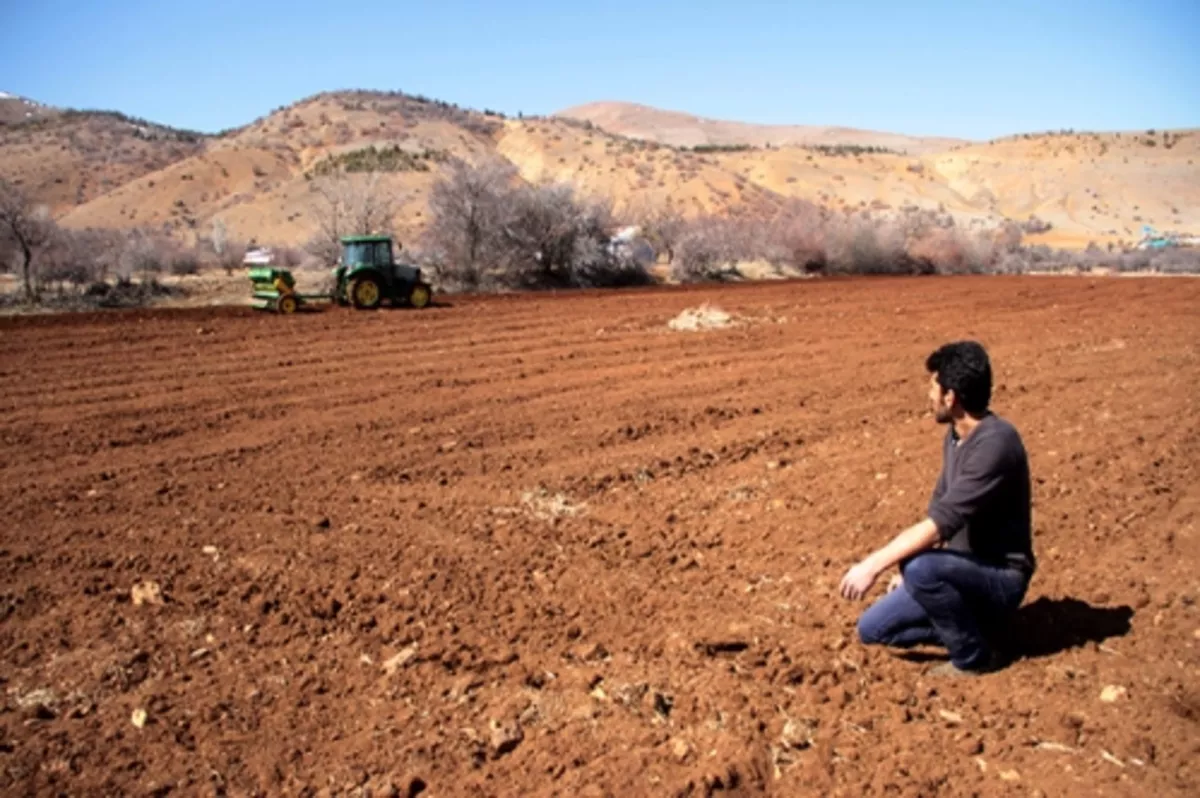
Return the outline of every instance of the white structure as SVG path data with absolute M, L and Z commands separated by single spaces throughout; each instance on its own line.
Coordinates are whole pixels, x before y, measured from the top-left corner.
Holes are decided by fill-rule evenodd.
M 248 249 L 243 260 L 243 264 L 249 266 L 258 266 L 271 265 L 274 259 L 273 252 L 268 248 L 261 247 L 257 248 Z
M 644 266 L 651 266 L 655 263 L 657 255 L 653 247 L 640 234 L 640 228 L 636 226 L 627 226 L 619 230 L 610 240 L 608 246 L 609 251 L 612 255 L 627 259 Z

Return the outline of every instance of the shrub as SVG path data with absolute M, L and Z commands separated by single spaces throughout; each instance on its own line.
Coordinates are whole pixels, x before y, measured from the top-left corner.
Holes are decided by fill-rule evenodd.
M 1050 222 L 1042 220 L 1034 215 L 1030 215 L 1028 219 L 1020 225 L 1023 231 L 1030 234 L 1036 234 L 1046 232 L 1053 228 Z
M 736 265 L 739 261 L 753 259 L 753 253 L 746 223 L 736 219 L 708 217 L 694 220 L 688 224 L 680 236 L 671 268 L 672 277 L 680 282 L 694 282 L 726 279 L 737 275 Z
M 533 288 L 607 286 L 647 283 L 651 277 L 642 265 L 619 255 L 609 240 L 615 223 L 609 204 L 578 198 L 570 185 L 529 186 L 521 183 L 511 165 L 498 163 L 473 166 L 456 160 L 434 186 L 429 204 L 433 217 L 422 241 L 423 257 L 439 280 L 451 287 L 473 289 L 484 287 Z
M 196 253 L 186 251 L 177 253 L 171 258 L 170 265 L 170 273 L 177 276 L 197 275 L 200 271 L 201 263 L 199 258 Z
M 398 145 L 379 149 L 372 145 L 368 147 L 324 158 L 315 165 L 309 175 L 322 176 L 341 171 L 350 173 L 361 172 L 384 172 L 429 171 L 431 163 L 441 163 L 449 157 L 444 151 L 429 149 L 414 153 L 403 149 Z

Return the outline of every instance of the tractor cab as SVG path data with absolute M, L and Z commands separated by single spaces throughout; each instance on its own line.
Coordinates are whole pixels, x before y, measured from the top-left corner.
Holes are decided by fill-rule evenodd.
M 388 236 L 348 236 L 340 239 L 342 246 L 340 258 L 334 272 L 336 281 L 335 296 L 340 303 L 352 305 L 360 309 L 375 309 L 385 301 L 395 305 L 407 305 L 417 308 L 424 308 L 430 303 L 432 296 L 431 286 L 422 280 L 420 267 L 395 262 L 392 237 Z

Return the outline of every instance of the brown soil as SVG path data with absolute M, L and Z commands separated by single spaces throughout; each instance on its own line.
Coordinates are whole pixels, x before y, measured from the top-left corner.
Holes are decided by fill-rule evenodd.
M 1195 795 L 1200 787 L 1200 621 L 1196 531 L 1200 281 L 1021 277 L 830 281 L 587 294 L 465 298 L 422 312 L 328 312 L 279 317 L 230 308 L 0 319 L 0 475 L 7 521 L 0 547 L 0 790 L 7 794 L 452 795 L 970 795 Z M 921 513 L 936 471 L 941 431 L 925 413 L 923 357 L 940 342 L 970 335 L 988 343 L 997 366 L 996 408 L 1024 433 L 1036 478 L 1037 574 L 1013 636 L 1017 662 L 980 680 L 937 680 L 929 666 L 858 645 L 853 624 L 862 607 L 834 596 L 845 568 Z M 675 333 L 667 320 L 707 302 L 734 315 L 724 329 Z

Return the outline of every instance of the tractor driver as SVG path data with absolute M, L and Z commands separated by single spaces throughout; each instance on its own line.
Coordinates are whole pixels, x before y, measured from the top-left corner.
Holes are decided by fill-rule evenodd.
M 862 643 L 904 647 L 927 644 L 946 646 L 951 660 L 935 669 L 938 674 L 961 675 L 984 673 L 1002 667 L 1001 659 L 986 637 L 988 631 L 1020 607 L 1035 569 L 1031 537 L 1031 490 L 1028 460 L 1020 435 L 1011 423 L 988 410 L 992 387 L 992 371 L 986 350 L 974 341 L 945 344 L 929 356 L 925 366 L 930 375 L 929 397 L 936 422 L 948 425 L 943 447 L 943 464 L 925 518 L 849 569 L 840 584 L 840 593 L 846 599 L 860 600 L 884 571 L 899 563 L 899 576 L 893 576 L 888 592 L 861 615 L 857 627 Z

